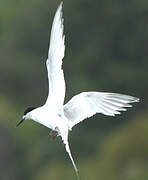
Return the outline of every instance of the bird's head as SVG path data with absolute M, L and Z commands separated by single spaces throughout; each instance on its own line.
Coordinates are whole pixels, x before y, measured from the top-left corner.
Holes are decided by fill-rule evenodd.
M 24 112 L 24 114 L 21 120 L 17 123 L 16 127 L 17 127 L 25 120 L 30 119 L 30 112 L 33 110 L 37 108 L 38 107 L 31 107 L 27 108 Z

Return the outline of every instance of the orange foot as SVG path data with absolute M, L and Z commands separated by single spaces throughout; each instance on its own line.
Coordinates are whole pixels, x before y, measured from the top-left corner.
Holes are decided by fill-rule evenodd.
M 53 131 L 50 131 L 48 135 L 48 136 L 52 137 L 53 133 Z

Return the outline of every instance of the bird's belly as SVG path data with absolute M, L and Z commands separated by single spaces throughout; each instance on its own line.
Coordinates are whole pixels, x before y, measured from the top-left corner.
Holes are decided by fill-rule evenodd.
M 49 113 L 51 114 L 46 113 L 45 115 L 45 113 L 43 114 L 38 115 L 35 119 L 35 121 L 53 130 L 54 131 L 56 131 L 57 127 L 61 124 L 61 118 L 56 114 Z

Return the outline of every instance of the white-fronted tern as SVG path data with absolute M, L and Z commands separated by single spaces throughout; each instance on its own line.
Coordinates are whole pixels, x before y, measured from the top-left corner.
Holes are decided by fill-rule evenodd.
M 112 116 L 117 115 L 115 114 L 120 114 L 120 111 L 126 111 L 126 107 L 133 107 L 129 103 L 139 102 L 139 98 L 131 96 L 116 93 L 100 92 L 83 92 L 75 96 L 68 102 L 64 106 L 65 90 L 65 83 L 63 71 L 62 66 L 62 60 L 64 56 L 65 48 L 65 37 L 63 33 L 64 25 L 63 27 L 62 6 L 62 1 L 56 11 L 56 13 L 53 22 L 51 32 L 49 49 L 48 56 L 46 63 L 48 75 L 49 85 L 49 92 L 48 97 L 46 103 L 42 106 L 37 108 L 33 107 L 28 108 L 24 113 L 22 120 L 17 123 L 17 127 L 25 120 L 30 119 L 35 121 L 51 129 L 51 132 L 56 131 L 59 137 L 60 135 L 65 146 L 66 150 L 69 155 L 78 178 L 79 180 L 78 170 L 75 164 L 69 147 L 68 138 L 68 133 L 73 129 L 71 128 L 85 119 L 91 117 L 97 113 L 101 113 L 105 115 Z

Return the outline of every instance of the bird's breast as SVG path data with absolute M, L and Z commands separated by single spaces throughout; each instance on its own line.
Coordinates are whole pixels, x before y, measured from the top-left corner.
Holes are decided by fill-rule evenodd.
M 51 111 L 44 109 L 37 109 L 39 110 L 33 113 L 35 114 L 32 114 L 32 118 L 31 119 L 51 129 L 54 131 L 57 131 L 60 127 L 65 126 L 66 126 L 66 121 L 65 123 L 64 119 L 61 114 L 60 114 L 53 110 L 49 110 Z

